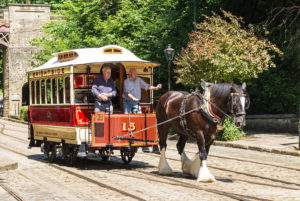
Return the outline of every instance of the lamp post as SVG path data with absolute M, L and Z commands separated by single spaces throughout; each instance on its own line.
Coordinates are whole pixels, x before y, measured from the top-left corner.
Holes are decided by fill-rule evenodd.
M 168 64 L 168 90 L 169 92 L 171 88 L 170 83 L 170 69 L 171 61 L 172 61 L 174 56 L 174 52 L 175 52 L 173 48 L 171 48 L 171 44 L 168 44 L 168 48 L 164 50 L 164 53 L 166 57 Z

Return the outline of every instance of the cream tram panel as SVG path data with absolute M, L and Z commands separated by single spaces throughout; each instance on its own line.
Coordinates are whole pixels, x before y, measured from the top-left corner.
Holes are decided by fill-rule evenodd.
M 88 128 L 86 127 L 80 127 L 82 128 L 74 127 L 67 127 L 57 126 L 43 125 L 39 125 L 33 124 L 34 132 L 34 136 L 36 140 L 44 140 L 46 137 L 48 141 L 61 142 L 63 138 L 64 139 L 66 143 L 73 144 L 81 144 L 81 142 L 88 142 L 91 138 L 88 134 Z

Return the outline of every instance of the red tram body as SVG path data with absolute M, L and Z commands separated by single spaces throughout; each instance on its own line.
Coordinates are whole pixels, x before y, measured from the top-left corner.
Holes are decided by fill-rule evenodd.
M 56 56 L 43 65 L 28 72 L 29 76 L 30 110 L 30 146 L 41 145 L 43 151 L 48 157 L 49 161 L 54 161 L 58 152 L 62 158 L 72 164 L 75 160 L 77 155 L 85 156 L 88 152 L 98 153 L 104 159 L 108 159 L 114 150 L 120 150 L 122 158 L 126 163 L 130 162 L 138 147 L 152 146 L 158 144 L 158 138 L 156 126 L 156 116 L 153 112 L 153 93 L 149 91 L 142 91 L 141 107 L 143 112 L 142 114 L 123 114 L 122 102 L 123 84 L 127 74 L 130 68 L 136 68 L 138 76 L 151 85 L 153 85 L 153 68 L 159 66 L 159 64 L 139 59 L 132 53 L 123 47 L 112 45 L 99 48 L 90 48 L 73 50 L 54 54 Z M 103 64 L 107 64 L 111 65 L 112 71 L 112 77 L 118 92 L 116 97 L 113 100 L 114 113 L 110 114 L 106 114 L 102 112 L 94 113 L 94 98 L 91 92 L 91 87 L 94 79 L 99 76 Z

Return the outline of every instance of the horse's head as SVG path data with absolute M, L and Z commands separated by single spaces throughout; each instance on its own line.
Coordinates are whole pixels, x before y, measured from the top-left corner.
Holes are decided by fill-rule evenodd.
M 246 119 L 245 121 L 246 113 L 246 109 L 248 109 L 250 105 L 250 99 L 248 94 L 246 90 L 246 83 L 244 83 L 240 86 L 233 84 L 231 90 L 230 96 L 229 107 L 231 108 L 231 112 L 234 116 L 234 122 L 236 126 L 240 128 L 245 126 L 246 124 Z

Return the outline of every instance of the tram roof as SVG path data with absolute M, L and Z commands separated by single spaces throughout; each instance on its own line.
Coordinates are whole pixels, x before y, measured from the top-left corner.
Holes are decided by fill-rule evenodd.
M 160 65 L 159 63 L 152 62 L 140 59 L 130 51 L 123 47 L 115 45 L 109 45 L 98 48 L 87 48 L 70 50 L 53 54 L 55 57 L 51 59 L 44 64 L 40 66 L 29 71 L 32 72 L 42 70 L 55 68 L 59 67 L 81 65 L 108 63 L 122 63 L 126 68 L 126 63 L 136 63 L 135 67 L 136 66 L 147 67 L 156 67 Z M 75 52 L 79 55 L 77 57 L 71 60 L 67 61 L 59 61 L 59 55 L 66 53 L 67 54 L 69 52 Z M 114 49 L 121 50 L 121 52 L 104 52 L 109 49 L 116 50 Z

